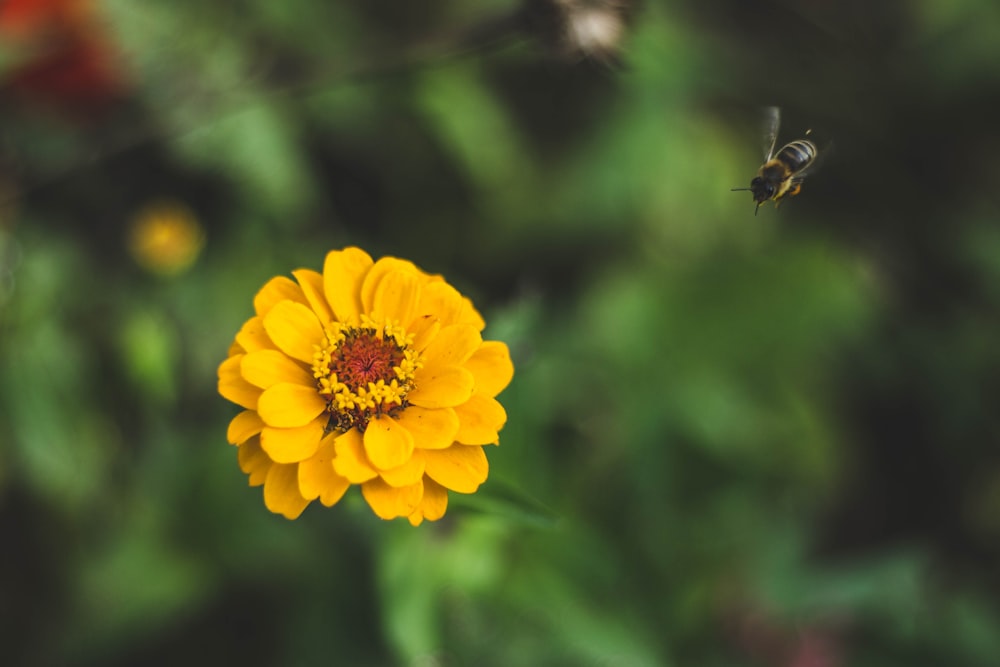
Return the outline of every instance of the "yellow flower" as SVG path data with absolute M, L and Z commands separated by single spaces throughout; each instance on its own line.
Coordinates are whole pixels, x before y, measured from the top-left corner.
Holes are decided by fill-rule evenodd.
M 204 245 L 204 232 L 195 215 L 188 207 L 177 201 L 167 200 L 152 203 L 143 208 L 133 219 L 128 242 L 130 252 L 137 263 L 151 272 L 167 276 L 179 275 L 194 262 Z
M 304 268 L 293 272 L 294 279 L 273 277 L 254 298 L 255 315 L 243 325 L 219 370 L 219 393 L 245 409 L 229 423 L 228 442 L 239 446 L 239 463 L 251 486 L 263 485 L 267 509 L 294 520 L 313 499 L 331 507 L 355 483 L 376 515 L 384 519 L 406 516 L 412 525 L 442 517 L 447 507 L 447 492 L 472 493 L 487 479 L 488 465 L 483 445 L 496 444 L 507 414 L 495 398 L 511 380 L 514 370 L 505 343 L 481 339 L 484 322 L 469 300 L 438 276 L 428 275 L 408 261 L 386 256 L 375 262 L 362 250 L 351 247 L 327 254 L 322 274 Z

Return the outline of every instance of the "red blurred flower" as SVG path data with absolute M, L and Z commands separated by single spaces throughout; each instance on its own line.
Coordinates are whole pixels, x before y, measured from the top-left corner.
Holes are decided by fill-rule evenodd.
M 64 112 L 73 117 L 88 116 L 107 107 L 122 96 L 127 86 L 118 55 L 106 33 L 101 28 L 91 0 L 7 0 L 0 4 L 0 41 L 12 64 L 3 75 L 0 84 L 9 96 L 20 101 L 29 101 Z

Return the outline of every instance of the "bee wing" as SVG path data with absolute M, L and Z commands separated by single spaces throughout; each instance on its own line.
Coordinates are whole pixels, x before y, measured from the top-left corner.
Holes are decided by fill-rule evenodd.
M 769 161 L 773 156 L 780 124 L 780 109 L 775 106 L 769 106 L 764 108 L 763 128 L 764 130 L 764 162 Z

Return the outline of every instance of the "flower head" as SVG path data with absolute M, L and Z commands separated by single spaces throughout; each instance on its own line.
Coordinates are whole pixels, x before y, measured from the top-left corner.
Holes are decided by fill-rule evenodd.
M 513 368 L 506 344 L 481 339 L 484 322 L 469 300 L 439 277 L 427 274 L 408 261 L 387 256 L 377 261 L 356 247 L 328 253 L 322 274 L 304 269 L 293 272 L 293 279 L 273 277 L 254 298 L 255 315 L 243 325 L 219 370 L 219 391 L 224 397 L 246 409 L 229 424 L 228 440 L 239 447 L 239 463 L 252 486 L 264 485 L 264 503 L 272 511 L 294 520 L 313 499 L 332 507 L 353 483 L 360 485 L 364 497 L 378 517 L 389 519 L 404 516 L 414 525 L 444 516 L 448 490 L 471 494 L 487 479 L 488 465 L 483 446 L 497 443 L 507 415 L 495 397 L 512 379 Z
M 137 263 L 150 272 L 166 276 L 177 275 L 188 269 L 198 256 L 204 244 L 204 232 L 193 211 L 181 202 L 172 200 L 164 200 L 151 203 L 143 207 L 132 220 L 128 243 L 130 253 Z

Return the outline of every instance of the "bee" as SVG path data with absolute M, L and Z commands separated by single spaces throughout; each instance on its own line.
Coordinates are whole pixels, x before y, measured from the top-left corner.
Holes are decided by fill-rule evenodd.
M 733 188 L 732 191 L 751 191 L 756 204 L 755 211 L 756 215 L 760 205 L 766 201 L 773 199 L 777 206 L 784 197 L 797 195 L 800 191 L 802 182 L 809 168 L 818 157 L 818 150 L 815 144 L 807 139 L 797 139 L 785 145 L 775 154 L 774 150 L 780 123 L 780 111 L 778 107 L 768 107 L 766 111 L 765 156 L 764 162 L 751 182 L 749 188 Z

